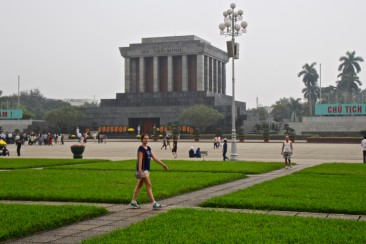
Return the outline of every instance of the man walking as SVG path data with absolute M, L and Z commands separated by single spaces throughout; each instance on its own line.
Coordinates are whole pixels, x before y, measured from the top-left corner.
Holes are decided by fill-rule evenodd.
M 285 169 L 289 169 L 292 168 L 291 161 L 291 156 L 293 152 L 293 148 L 292 143 L 289 139 L 289 136 L 287 136 L 286 135 L 285 140 L 282 145 L 281 154 L 284 157 L 285 161 Z
M 227 149 L 227 140 L 225 137 L 222 151 L 223 153 L 223 161 L 229 160 L 228 159 L 227 155 L 226 157 Z
M 361 145 L 363 149 L 363 163 L 366 163 L 366 135 L 365 135 L 363 140 L 361 141 Z

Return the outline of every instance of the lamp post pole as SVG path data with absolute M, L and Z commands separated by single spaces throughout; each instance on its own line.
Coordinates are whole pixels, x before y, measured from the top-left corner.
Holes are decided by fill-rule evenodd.
M 232 131 L 231 154 L 231 160 L 236 161 L 238 156 L 237 151 L 236 139 L 235 110 L 235 65 L 234 60 L 239 58 L 239 45 L 235 41 L 235 36 L 238 36 L 246 32 L 247 22 L 243 21 L 239 24 L 237 22 L 242 20 L 243 10 L 234 11 L 236 4 L 232 3 L 227 11 L 223 11 L 224 23 L 219 24 L 220 33 L 221 35 L 230 36 L 231 38 L 231 43 L 228 43 L 227 48 L 228 46 L 228 56 L 232 58 L 232 90 L 231 117 Z

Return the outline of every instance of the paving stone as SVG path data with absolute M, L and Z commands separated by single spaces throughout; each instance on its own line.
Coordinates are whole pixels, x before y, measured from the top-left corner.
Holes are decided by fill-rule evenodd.
M 280 211 L 272 210 L 268 212 L 268 214 L 275 215 L 290 216 L 296 216 L 297 214 L 297 212 L 291 211 Z
M 360 221 L 366 221 L 366 216 L 364 215 L 362 215 L 359 220 Z
M 337 219 L 352 220 L 357 220 L 361 217 L 358 215 L 354 215 L 338 214 L 330 214 L 329 213 L 328 218 L 333 219 Z
M 328 216 L 328 214 L 326 213 L 316 213 L 304 212 L 300 212 L 295 216 L 306 217 L 321 218 L 327 218 Z
M 243 213 L 247 213 L 262 214 L 267 214 L 270 212 L 267 210 L 256 210 L 248 209 L 244 209 L 240 211 Z

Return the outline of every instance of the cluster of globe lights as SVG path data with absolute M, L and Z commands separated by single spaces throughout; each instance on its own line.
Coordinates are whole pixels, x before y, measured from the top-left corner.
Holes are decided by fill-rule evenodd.
M 248 25 L 246 21 L 242 21 L 239 25 L 238 21 L 242 20 L 243 10 L 234 11 L 236 5 L 237 4 L 233 3 L 229 6 L 232 8 L 225 11 L 223 13 L 224 19 L 224 23 L 219 24 L 219 29 L 221 30 L 221 34 L 229 36 L 233 35 L 237 36 L 242 34 L 246 32 L 246 28 Z

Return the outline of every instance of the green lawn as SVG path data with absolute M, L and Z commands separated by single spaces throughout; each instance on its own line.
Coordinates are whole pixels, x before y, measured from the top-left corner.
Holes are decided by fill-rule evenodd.
M 237 213 L 213 211 L 186 209 L 175 209 L 138 223 L 126 228 L 98 237 L 82 242 L 87 244 L 98 243 L 98 244 L 105 243 L 366 243 L 366 222 L 361 222 L 341 220 L 281 216 Z
M 201 206 L 210 207 L 237 208 L 277 210 L 287 210 L 313 212 L 359 214 L 366 214 L 366 164 L 338 164 L 325 164 L 313 167 L 285 177 L 280 178 L 267 182 L 227 195 L 210 199 L 203 203 Z
M 29 168 L 44 167 L 48 167 L 56 165 L 84 164 L 103 161 L 105 162 L 109 162 L 106 160 L 100 160 L 78 159 L 58 159 L 26 158 L 20 158 L 22 159 L 14 158 L 10 158 L 2 157 L 4 158 L 0 158 L 0 169 L 20 169 Z
M 7 240 L 13 238 L 17 238 L 41 231 L 55 228 L 75 222 L 105 214 L 107 210 L 103 208 L 90 206 L 75 206 L 77 205 L 59 206 L 33 205 L 9 204 L 0 204 L 0 241 Z
M 169 166 L 169 171 L 186 172 L 226 172 L 250 174 L 259 174 L 279 169 L 283 167 L 283 163 L 273 162 L 266 163 L 262 162 L 251 162 L 239 161 L 235 162 L 209 161 L 195 161 L 173 160 L 164 160 L 163 162 Z M 118 161 L 110 162 L 112 161 L 91 163 L 79 165 L 74 165 L 56 166 L 52 168 L 60 169 L 77 169 L 108 170 L 135 170 L 136 164 L 136 160 L 126 160 L 124 161 Z M 154 162 L 151 162 L 151 170 L 154 171 L 165 171 L 161 166 Z
M 30 169 L 0 172 L 0 199 L 29 200 L 67 201 L 90 202 L 123 203 L 129 203 L 131 199 L 134 188 L 137 182 L 134 176 L 134 171 L 104 170 L 67 170 L 45 169 L 42 170 Z M 185 173 L 168 171 L 166 172 L 152 172 L 151 177 L 155 199 L 160 199 L 169 197 L 199 189 L 239 179 L 245 178 L 245 175 L 238 173 L 231 173 L 189 172 Z M 148 201 L 147 195 L 143 189 L 138 201 L 142 203 Z

